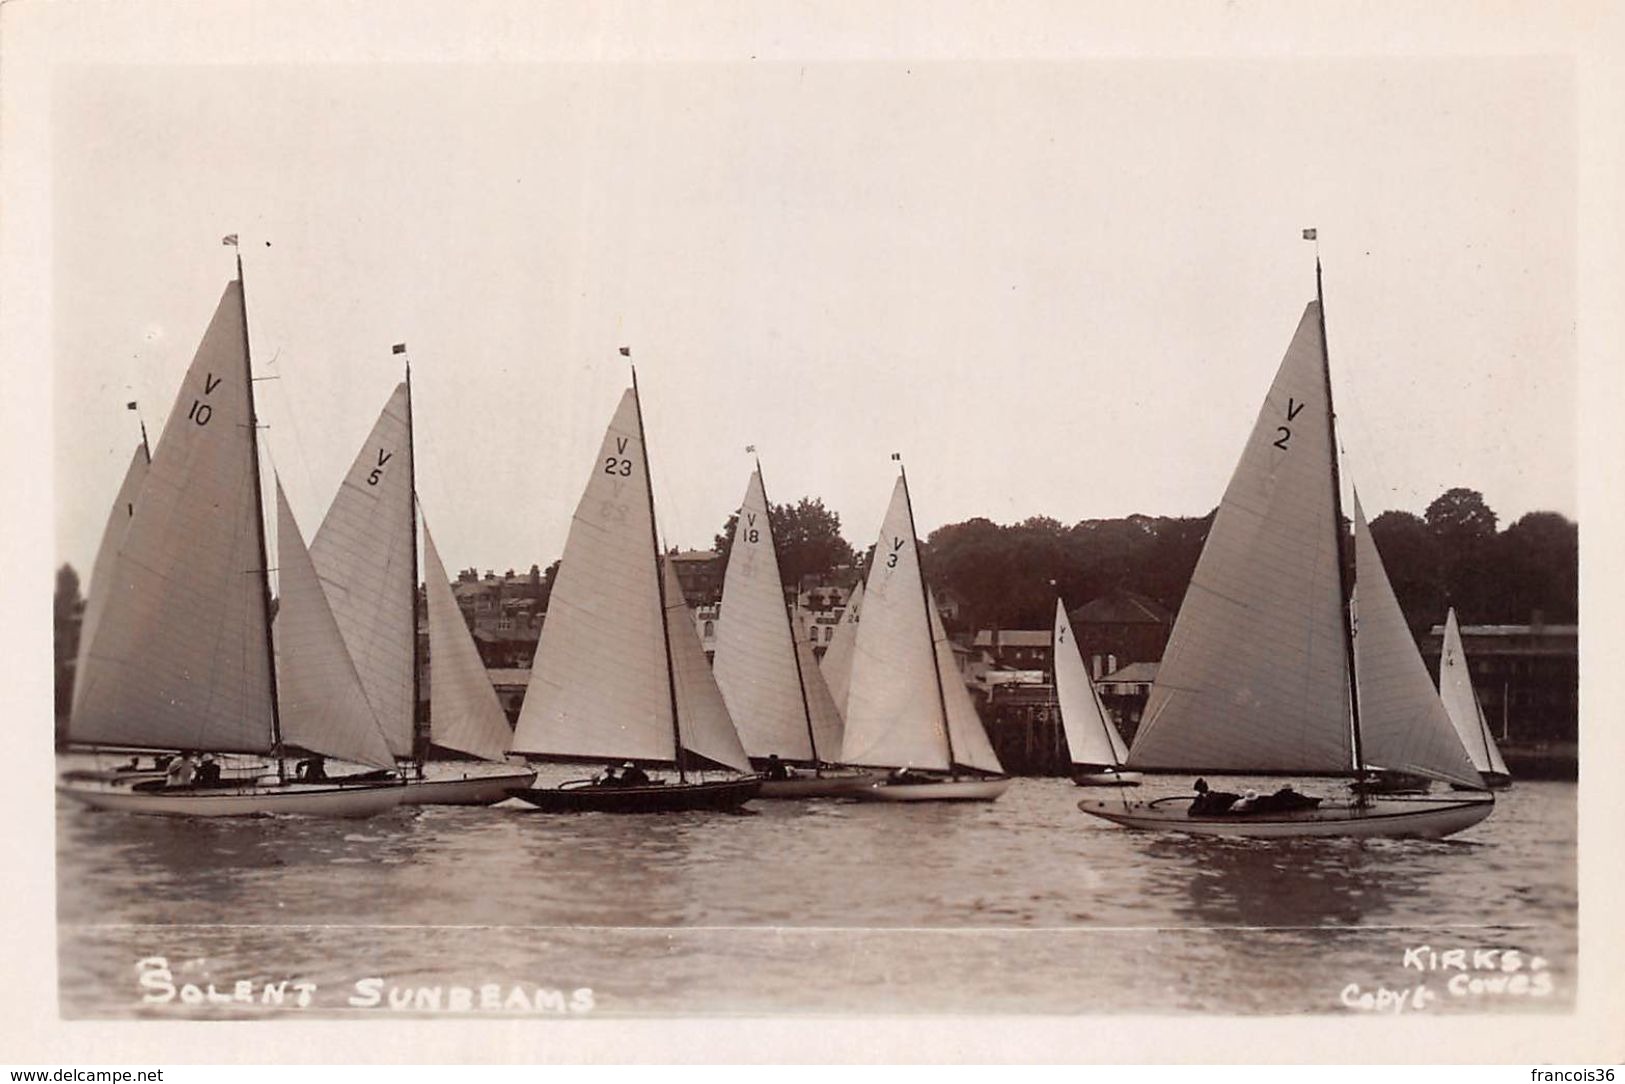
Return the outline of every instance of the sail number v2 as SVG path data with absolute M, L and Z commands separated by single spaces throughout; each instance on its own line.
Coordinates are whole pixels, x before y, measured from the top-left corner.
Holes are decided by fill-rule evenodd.
M 1279 435 L 1272 445 L 1277 448 L 1287 450 L 1292 433 L 1290 426 L 1282 424 L 1275 428 Z M 1286 416 L 1288 422 L 1293 421 L 1303 408 L 1305 404 L 1296 401 L 1294 397 L 1289 397 Z

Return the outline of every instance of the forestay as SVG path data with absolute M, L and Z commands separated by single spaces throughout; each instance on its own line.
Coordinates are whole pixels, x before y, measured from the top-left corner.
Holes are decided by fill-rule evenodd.
M 1483 785 L 1426 670 L 1386 574 L 1356 494 L 1355 507 L 1356 614 L 1354 643 L 1358 683 L 1363 758 L 1369 767 L 1423 774 L 1475 787 Z
M 841 761 L 852 765 L 946 770 L 950 768 L 931 626 L 928 621 L 905 481 L 900 475 L 874 551 L 853 653 Z
M 1441 698 L 1458 734 L 1467 750 L 1476 769 L 1481 773 L 1510 774 L 1486 723 L 1481 704 L 1473 687 L 1455 610 L 1448 610 L 1441 655 L 1438 686 Z
M 430 652 L 430 731 L 433 744 L 493 761 L 502 759 L 511 741 L 512 731 L 449 584 L 448 577 L 425 520 L 423 527 L 425 573 Z
M 820 759 L 829 761 L 841 754 L 843 736 L 843 723 L 837 707 L 819 666 L 803 615 L 798 612 L 796 620 L 796 645 L 816 749 Z
M 68 728 L 74 742 L 170 749 L 265 752 L 272 746 L 273 718 L 270 663 L 249 381 L 250 377 L 241 282 L 227 286 L 177 396 L 134 511 L 111 565 L 106 601 L 88 648 L 78 705 Z
M 844 718 L 847 703 L 851 672 L 853 651 L 855 647 L 865 583 L 860 579 L 851 591 L 845 607 L 819 666 L 836 707 Z
M 568 534 L 513 745 L 515 751 L 543 755 L 673 762 L 676 754 L 661 615 L 643 437 L 633 389 L 626 390 L 607 431 Z
M 90 645 L 112 589 L 112 577 L 118 551 L 133 515 L 134 505 L 146 475 L 149 463 L 145 444 L 139 444 L 135 448 L 105 525 L 92 566 L 81 622 L 74 675 L 72 697 L 73 713 L 77 713 Z
M 347 761 L 380 768 L 393 768 L 396 764 L 382 730 L 363 689 L 279 481 L 277 485 L 278 603 L 275 631 L 278 668 L 278 703 L 283 742 Z
M 1104 766 L 1122 764 L 1126 757 L 1126 749 L 1115 727 L 1106 716 L 1075 639 L 1069 619 L 1061 600 L 1057 599 L 1053 636 L 1053 658 L 1055 691 L 1071 762 L 1075 764 Z
M 1339 574 L 1337 519 L 1319 302 L 1306 308 L 1226 490 L 1188 588 L 1127 762 L 1133 767 L 1349 774 L 1353 767 L 1346 637 Z
M 810 743 L 809 724 L 763 483 L 759 471 L 753 471 L 737 518 L 724 579 L 713 664 L 715 678 L 749 756 L 761 758 L 773 754 L 790 761 L 813 762 L 817 756 Z
M 715 763 L 746 772 L 750 771 L 750 762 L 707 660 L 679 581 L 670 560 L 663 563 L 667 634 L 669 638 L 673 689 L 677 708 L 678 732 L 683 749 Z
M 413 545 L 412 470 L 408 388 L 404 382 L 397 386 L 345 477 L 311 545 L 310 554 L 363 687 L 395 756 L 406 759 L 414 753 L 413 681 L 416 593 Z
M 986 731 L 954 660 L 952 646 L 942 623 L 934 595 L 929 595 L 928 609 L 936 663 L 939 673 L 953 764 L 995 774 L 1003 774 L 1003 768 L 990 744 Z

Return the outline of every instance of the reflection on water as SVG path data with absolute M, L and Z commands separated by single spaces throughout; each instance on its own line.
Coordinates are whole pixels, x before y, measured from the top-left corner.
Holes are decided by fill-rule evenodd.
M 1434 1011 L 1548 1009 L 1571 1004 L 1574 961 L 1574 787 L 1523 783 L 1502 797 L 1494 816 L 1453 841 L 1215 840 L 1131 832 L 1082 815 L 1074 805 L 1083 792 L 1063 781 L 1019 780 L 999 803 L 970 805 L 755 802 L 745 813 L 632 817 L 544 814 L 517 804 L 484 809 L 414 807 L 362 822 L 280 819 L 200 822 L 96 813 L 66 805 L 59 811 L 59 910 L 64 1015 L 256 1015 L 281 1009 L 242 1005 L 142 1007 L 135 962 L 163 955 L 178 983 L 303 981 L 315 987 L 313 1010 L 343 1015 L 359 978 L 412 986 L 591 988 L 596 1013 L 889 1011 L 893 1012 L 1340 1011 L 1343 986 L 1415 983 L 1400 963 L 1406 946 L 1515 947 L 1549 961 L 1557 985 L 1545 1001 L 1440 1004 Z

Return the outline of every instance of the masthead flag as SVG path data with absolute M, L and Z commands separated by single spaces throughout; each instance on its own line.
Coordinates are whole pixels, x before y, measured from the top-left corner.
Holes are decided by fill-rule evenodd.
M 745 449 L 747 453 L 756 453 L 756 446 L 752 444 L 753 445 L 747 445 Z
M 397 343 L 392 346 L 392 355 L 398 355 L 406 353 L 406 343 Z
M 894 452 L 890 454 L 893 461 L 900 461 L 901 458 L 900 453 Z
M 137 401 L 129 401 L 127 404 L 127 409 L 132 411 L 137 410 Z
M 1302 230 L 1302 238 L 1305 240 L 1317 240 L 1317 230 L 1314 228 L 1306 228 Z
M 234 234 L 223 236 L 221 244 L 234 247 L 238 245 L 238 234 Z
M 620 346 L 619 351 L 620 355 L 626 357 L 631 357 L 631 348 L 628 346 Z

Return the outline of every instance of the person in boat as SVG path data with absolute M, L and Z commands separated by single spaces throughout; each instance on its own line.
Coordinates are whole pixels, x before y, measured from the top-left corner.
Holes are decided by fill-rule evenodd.
M 1212 790 L 1203 778 L 1198 778 L 1193 785 L 1196 795 L 1188 809 L 1188 815 L 1209 815 L 1229 812 L 1241 798 L 1239 794 Z
M 219 764 L 211 754 L 205 754 L 198 767 L 196 775 L 196 782 L 198 786 L 214 786 L 220 784 L 221 774 L 221 769 Z
M 190 787 L 195 779 L 196 771 L 191 752 L 185 752 L 170 763 L 167 768 L 167 782 L 170 787 Z
M 1272 794 L 1255 798 L 1248 810 L 1254 813 L 1282 813 L 1315 808 L 1320 805 L 1320 799 L 1299 794 L 1290 783 L 1284 785 Z
M 135 772 L 139 770 L 139 756 L 132 756 L 127 764 L 121 766 L 116 769 L 117 772 L 124 773 Z
M 647 786 L 651 784 L 651 779 L 643 769 L 632 762 L 628 761 L 622 765 L 620 776 L 620 785 L 629 787 L 638 786 Z
M 300 762 L 296 772 L 296 777 L 305 782 L 319 782 L 326 781 L 325 758 L 318 754 L 310 757 Z
M 770 754 L 764 769 L 766 780 L 787 780 L 791 777 L 787 768 L 776 754 Z
M 614 765 L 610 765 L 592 779 L 593 785 L 599 787 L 615 787 L 623 785 L 618 773 L 619 769 Z
M 916 784 L 928 782 L 928 777 L 916 772 L 909 766 L 904 766 L 893 770 L 887 775 L 887 782 L 893 784 Z

